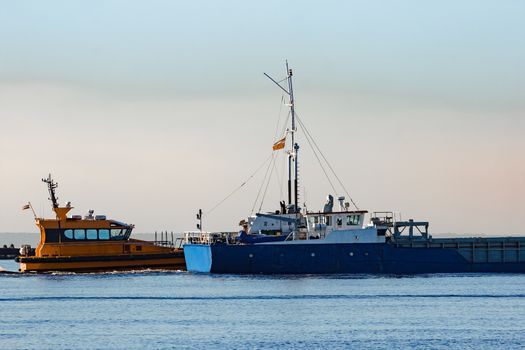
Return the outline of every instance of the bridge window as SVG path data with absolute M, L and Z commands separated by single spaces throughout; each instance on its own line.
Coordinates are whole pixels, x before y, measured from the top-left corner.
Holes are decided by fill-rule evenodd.
M 360 215 L 347 215 L 347 225 L 351 226 L 355 225 L 359 225 L 360 219 Z
M 75 229 L 74 232 L 74 238 L 78 240 L 84 240 L 86 238 L 85 234 L 85 230 L 83 229 Z
M 65 237 L 69 239 L 73 239 L 73 230 L 71 229 L 66 229 L 64 232 Z
M 109 240 L 110 235 L 109 234 L 109 230 L 107 229 L 100 229 L 98 233 L 99 233 L 99 239 L 102 240 Z
M 341 217 L 337 217 L 336 220 L 337 227 L 338 226 L 342 226 L 342 223 L 343 221 Z
M 111 229 L 110 234 L 111 232 L 111 239 L 114 240 L 119 240 L 123 238 L 124 236 L 125 230 L 119 229 Z
M 90 240 L 96 240 L 97 238 L 97 230 L 95 229 L 87 229 L 87 239 Z
M 329 216 L 325 216 L 325 222 L 327 226 L 331 226 L 331 217 Z
M 45 229 L 45 242 L 59 242 L 61 237 L 64 233 L 64 231 L 59 229 Z
M 308 217 L 309 226 L 314 227 L 318 224 L 319 220 L 320 219 L 316 216 L 312 216 L 314 217 Z

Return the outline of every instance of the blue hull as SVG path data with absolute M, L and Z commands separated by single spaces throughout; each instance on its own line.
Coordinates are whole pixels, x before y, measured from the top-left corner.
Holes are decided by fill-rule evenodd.
M 410 274 L 433 273 L 483 272 L 508 272 L 521 273 L 525 272 L 525 257 L 516 257 L 515 261 L 505 261 L 505 257 L 481 262 L 475 262 L 467 260 L 457 249 L 399 247 L 388 243 L 361 243 L 359 244 L 277 244 L 241 245 L 215 244 L 211 245 L 189 244 L 184 246 L 185 257 L 188 271 L 211 273 L 256 274 L 333 274 L 337 273 L 364 274 Z

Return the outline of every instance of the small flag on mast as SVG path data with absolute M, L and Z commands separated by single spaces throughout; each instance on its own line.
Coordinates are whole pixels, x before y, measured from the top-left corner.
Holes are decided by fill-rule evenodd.
M 31 208 L 31 205 L 29 204 L 27 204 L 23 206 L 22 209 L 22 210 L 26 210 Z
M 286 140 L 286 136 L 284 137 L 273 144 L 273 148 L 274 152 L 276 150 L 283 149 L 285 146 Z

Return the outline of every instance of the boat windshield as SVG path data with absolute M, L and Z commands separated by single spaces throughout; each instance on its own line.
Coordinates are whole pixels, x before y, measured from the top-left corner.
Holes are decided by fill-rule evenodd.
M 113 240 L 126 240 L 130 237 L 133 227 L 132 225 L 128 225 L 124 223 L 116 221 L 112 221 L 110 224 L 111 228 L 110 233 L 110 239 Z
M 129 237 L 131 233 L 132 229 L 129 227 L 125 228 L 112 228 L 110 231 L 110 239 L 113 240 L 127 240 Z

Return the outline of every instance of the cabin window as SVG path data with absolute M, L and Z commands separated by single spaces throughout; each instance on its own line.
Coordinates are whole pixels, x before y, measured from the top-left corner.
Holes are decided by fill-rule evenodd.
M 109 234 L 109 230 L 107 229 L 100 229 L 99 232 L 99 239 L 102 240 L 109 240 L 110 236 Z
M 337 227 L 338 226 L 342 226 L 342 223 L 343 221 L 341 217 L 337 217 L 336 220 Z
M 329 216 L 325 216 L 325 222 L 327 226 L 331 226 L 331 217 Z
M 84 240 L 86 238 L 85 234 L 85 230 L 83 229 L 75 229 L 74 232 L 74 238 L 78 240 Z
M 71 229 L 66 229 L 64 232 L 65 237 L 69 239 L 73 239 L 73 230 Z
M 111 229 L 110 234 L 111 232 L 111 239 L 117 240 L 122 239 L 125 231 L 121 229 Z
M 52 229 L 46 229 L 45 232 L 45 242 L 59 242 L 60 240 L 60 236 L 63 232 L 62 230 Z
M 360 217 L 360 215 L 347 215 L 347 225 L 351 226 L 355 225 L 359 225 Z
M 95 229 L 87 229 L 87 239 L 90 240 L 96 240 L 97 238 L 97 230 Z

